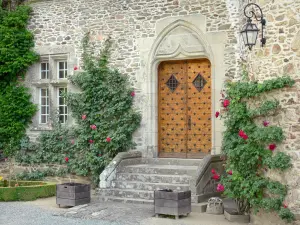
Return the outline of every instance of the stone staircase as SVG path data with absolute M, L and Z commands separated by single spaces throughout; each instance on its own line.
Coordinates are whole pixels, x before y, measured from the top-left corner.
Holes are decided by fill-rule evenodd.
M 157 158 L 153 159 L 147 158 L 141 158 L 138 164 L 131 164 L 129 163 L 124 165 L 120 164 L 116 169 L 115 177 L 111 182 L 110 187 L 97 189 L 100 200 L 107 201 L 114 201 L 132 203 L 146 203 L 153 204 L 154 194 L 154 190 L 162 189 L 185 190 L 192 190 L 192 202 L 197 202 L 196 189 L 195 185 L 196 183 L 196 176 L 198 167 L 201 165 L 201 159 L 169 159 Z

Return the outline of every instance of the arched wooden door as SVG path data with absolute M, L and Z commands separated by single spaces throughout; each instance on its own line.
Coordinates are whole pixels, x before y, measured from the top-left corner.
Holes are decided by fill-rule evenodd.
M 211 152 L 212 143 L 211 124 L 211 65 L 208 59 L 199 59 L 195 60 L 175 61 L 162 62 L 159 66 L 158 71 L 158 85 L 159 91 L 158 100 L 159 116 L 158 120 L 159 138 L 159 157 L 190 158 L 202 158 L 206 155 Z

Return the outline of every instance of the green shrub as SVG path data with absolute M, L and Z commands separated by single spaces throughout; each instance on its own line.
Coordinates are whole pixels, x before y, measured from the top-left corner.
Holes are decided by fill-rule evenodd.
M 276 211 L 281 218 L 289 222 L 293 220 L 294 216 L 284 203 L 287 192 L 286 185 L 273 181 L 265 176 L 265 171 L 272 169 L 283 171 L 291 167 L 291 157 L 285 153 L 277 151 L 276 146 L 284 140 L 284 134 L 282 128 L 276 125 L 263 120 L 278 113 L 279 104 L 276 100 L 270 101 L 263 98 L 261 103 L 259 96 L 263 93 L 277 89 L 290 87 L 296 82 L 288 77 L 281 77 L 274 79 L 265 81 L 261 83 L 255 82 L 228 82 L 223 97 L 224 112 L 225 124 L 226 129 L 223 136 L 222 149 L 227 158 L 226 165 L 226 169 L 232 175 L 223 176 L 221 181 L 224 186 L 226 196 L 235 199 L 238 204 L 238 211 L 240 214 L 249 213 L 251 209 L 258 212 L 260 208 L 269 211 Z
M 39 145 L 34 145 L 24 142 L 24 150 L 19 152 L 16 158 L 18 161 L 26 163 L 51 163 L 66 164 L 70 172 L 82 176 L 91 176 L 94 184 L 98 184 L 100 174 L 107 164 L 119 153 L 134 148 L 135 144 L 132 138 L 133 134 L 140 125 L 141 117 L 139 112 L 133 106 L 135 92 L 128 81 L 128 77 L 115 70 L 108 67 L 109 52 L 111 41 L 107 40 L 99 57 L 94 57 L 89 46 L 89 35 L 84 38 L 83 44 L 84 52 L 83 56 L 84 60 L 84 72 L 79 72 L 69 78 L 71 83 L 81 89 L 82 93 L 67 93 L 66 98 L 73 118 L 76 122 L 75 126 L 71 128 L 67 128 L 60 124 L 53 124 L 53 130 L 42 133 L 39 138 Z
M 16 182 L 17 181 L 11 181 L 11 186 L 13 187 L 1 187 L 2 186 L 4 185 L 4 182 L 0 182 L 0 196 L 0 201 L 30 201 L 35 200 L 39 198 L 43 198 L 48 197 L 55 196 L 56 190 L 56 184 L 54 183 L 45 182 L 25 181 L 27 182 L 22 181 Z M 17 182 L 20 185 L 18 187 L 14 187 Z

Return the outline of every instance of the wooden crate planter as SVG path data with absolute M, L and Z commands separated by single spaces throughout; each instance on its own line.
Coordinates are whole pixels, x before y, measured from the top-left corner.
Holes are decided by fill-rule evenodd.
M 177 220 L 180 216 L 184 215 L 187 216 L 191 211 L 191 191 L 181 191 L 181 192 L 166 190 L 160 190 L 154 192 L 154 196 L 155 214 L 157 218 L 159 214 L 166 215 L 173 215 Z
M 63 184 L 57 184 L 56 191 L 56 204 L 60 206 L 76 206 L 78 205 L 90 203 L 91 195 L 90 189 L 91 189 L 89 184 L 71 183 L 65 183 Z

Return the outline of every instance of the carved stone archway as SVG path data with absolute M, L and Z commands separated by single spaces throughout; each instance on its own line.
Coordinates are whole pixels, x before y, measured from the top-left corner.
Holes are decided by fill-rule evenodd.
M 177 60 L 194 59 L 205 58 L 209 59 L 212 65 L 212 99 L 213 111 L 216 102 L 215 97 L 216 93 L 220 88 L 215 89 L 215 80 L 214 78 L 217 71 L 222 71 L 221 77 L 225 77 L 225 69 L 220 67 L 224 64 L 216 65 L 220 60 L 223 61 L 224 52 L 223 42 L 212 45 L 211 35 L 206 34 L 206 21 L 204 16 L 197 15 L 195 16 L 176 18 L 172 17 L 158 22 L 157 27 L 158 34 L 156 38 L 151 40 L 149 39 L 142 40 L 140 45 L 141 49 L 142 65 L 141 73 L 144 74 L 144 84 L 143 91 L 146 97 L 146 104 L 143 113 L 143 126 L 145 150 L 141 149 L 145 157 L 157 157 L 158 145 L 158 115 L 157 111 L 158 106 L 157 89 L 158 85 L 157 72 L 158 66 L 162 61 Z M 215 120 L 212 118 L 212 127 L 213 137 L 212 135 L 213 149 L 215 145 Z M 223 33 L 215 32 L 217 40 L 227 40 Z M 217 61 L 215 61 L 215 57 L 214 48 L 217 53 Z M 151 48 L 148 47 L 151 42 Z M 212 154 L 219 153 L 217 152 L 213 152 Z

